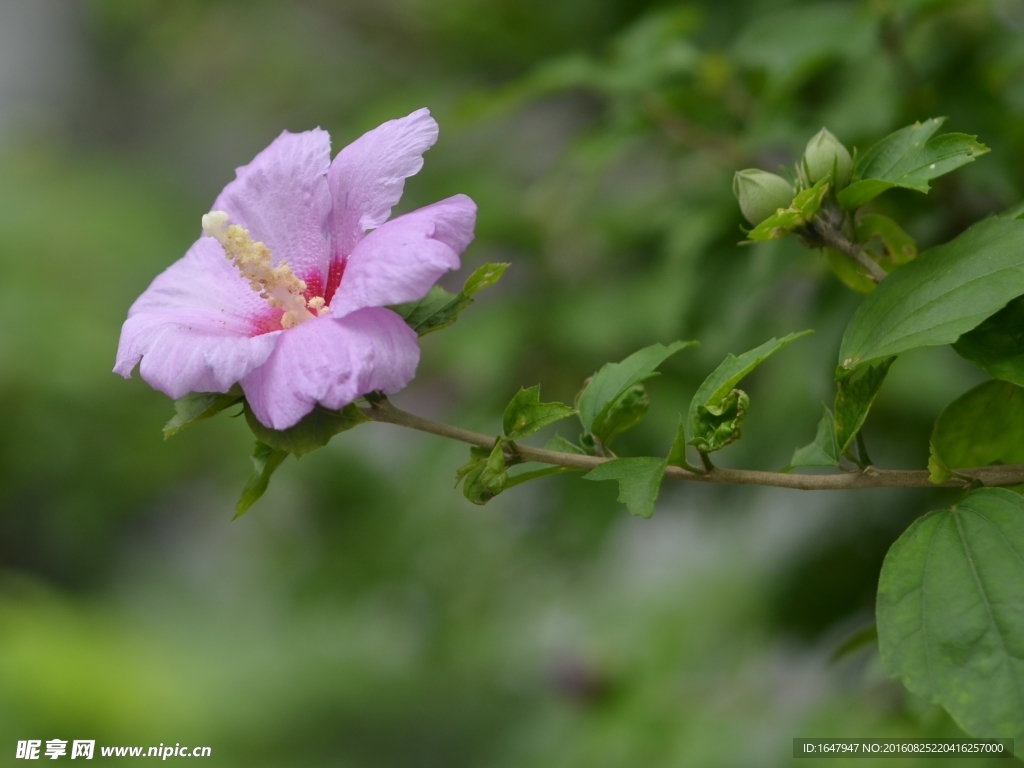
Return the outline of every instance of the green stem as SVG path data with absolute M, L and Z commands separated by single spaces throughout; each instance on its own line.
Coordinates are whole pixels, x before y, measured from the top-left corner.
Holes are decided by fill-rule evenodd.
M 695 472 L 676 466 L 667 466 L 664 477 L 706 483 L 752 485 L 807 490 L 844 490 L 887 487 L 924 488 L 937 487 L 929 480 L 928 470 L 883 470 L 870 466 L 859 471 L 827 474 L 804 474 L 711 467 L 706 473 Z M 395 425 L 444 437 L 472 445 L 490 449 L 495 445 L 495 437 L 424 418 L 399 409 L 384 398 L 361 411 L 371 420 Z M 957 475 L 938 487 L 963 488 L 975 483 L 991 486 L 1024 484 L 1024 464 L 1016 464 L 954 470 Z M 589 470 L 614 459 L 561 452 L 517 444 L 518 455 L 525 461 L 535 461 L 561 467 Z

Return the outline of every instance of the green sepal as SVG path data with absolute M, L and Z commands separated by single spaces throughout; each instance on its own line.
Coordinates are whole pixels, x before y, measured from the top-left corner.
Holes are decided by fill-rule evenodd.
M 900 187 L 926 193 L 930 190 L 929 181 L 946 174 L 990 151 L 973 136 L 955 133 L 932 137 L 946 119 L 940 116 L 901 129 L 884 138 L 858 158 L 854 171 L 854 181 L 837 195 L 840 205 L 849 210 L 857 209 L 888 189 Z
M 737 356 L 730 353 L 725 359 L 705 380 L 698 389 L 690 403 L 687 419 L 691 437 L 695 438 L 703 434 L 698 418 L 698 410 L 701 406 L 705 408 L 718 407 L 730 392 L 747 375 L 776 352 L 795 340 L 812 332 L 808 330 L 803 332 L 791 334 L 781 339 L 774 338 L 755 348 Z
M 823 415 L 818 424 L 815 438 L 813 442 L 795 450 L 789 466 L 782 470 L 787 472 L 797 467 L 838 467 L 842 453 L 838 441 L 834 416 L 831 410 L 823 404 Z
M 438 286 L 433 286 L 424 298 L 417 301 L 394 305 L 390 308 L 402 317 L 409 326 L 420 336 L 448 327 L 456 321 L 461 312 L 475 302 L 472 296 L 481 290 L 496 284 L 510 264 L 504 263 L 488 263 L 475 270 L 465 282 L 463 290 L 456 294 L 449 292 Z
M 615 437 L 637 425 L 646 414 L 650 404 L 649 398 L 643 384 L 638 383 L 628 388 L 618 396 L 594 423 L 593 434 L 601 441 L 604 446 L 609 446 Z
M 246 513 L 252 506 L 266 491 L 272 474 L 289 455 L 289 451 L 276 449 L 265 443 L 256 440 L 254 451 L 251 459 L 254 467 L 254 471 L 244 488 L 236 505 L 234 520 Z
M 603 423 L 607 413 L 613 405 L 630 387 L 656 375 L 656 370 L 667 358 L 688 347 L 696 345 L 696 341 L 676 341 L 669 345 L 655 344 L 637 351 L 620 362 L 606 364 L 592 377 L 579 395 L 577 404 L 580 420 L 585 430 L 595 434 L 595 426 Z
M 747 234 L 748 241 L 764 241 L 780 238 L 811 221 L 818 212 L 830 186 L 830 177 L 826 177 L 809 188 L 797 193 L 789 207 L 780 209 L 759 224 Z
M 175 415 L 163 428 L 164 439 L 168 439 L 187 427 L 205 419 L 209 418 L 238 403 L 244 398 L 240 387 L 236 384 L 226 393 L 190 393 L 174 401 Z
M 931 512 L 915 521 L 890 548 L 880 572 L 876 612 L 880 655 L 884 669 L 918 696 L 943 706 L 962 729 L 974 737 L 1008 737 L 1024 741 L 1024 667 L 1020 664 L 1024 638 L 1024 498 L 1002 487 L 973 490 L 951 508 Z
M 633 515 L 648 518 L 652 515 L 667 464 L 667 460 L 651 457 L 613 459 L 602 463 L 586 474 L 583 479 L 594 480 L 616 480 L 619 485 L 618 501 L 624 504 Z
M 958 339 L 953 345 L 953 349 L 964 358 L 975 364 L 994 378 L 1024 386 L 1024 298 L 1018 298 L 1009 302 L 1004 308 Z
M 287 451 L 301 457 L 326 445 L 332 437 L 355 427 L 370 420 L 353 404 L 349 404 L 339 411 L 331 411 L 318 405 L 296 425 L 285 430 L 275 430 L 267 427 L 260 423 L 246 402 L 244 409 L 246 422 L 257 439 L 275 449 Z
M 931 437 L 929 466 L 932 482 L 940 483 L 950 478 L 956 469 L 982 467 L 994 464 L 1011 464 L 1024 463 L 1024 388 L 1012 383 L 1003 381 L 988 381 L 970 390 L 947 406 L 936 421 Z
M 740 438 L 742 423 L 749 405 L 749 396 L 740 389 L 733 389 L 716 404 L 697 406 L 697 420 L 694 426 L 694 437 L 688 442 L 702 453 L 710 453 L 721 449 Z
M 836 438 L 840 455 L 846 454 L 862 426 L 895 358 L 891 357 L 872 365 L 868 365 L 842 376 L 838 381 L 834 409 Z
M 493 448 L 484 459 L 479 457 L 485 449 L 471 448 L 471 461 L 457 472 L 457 482 L 464 479 L 463 488 L 464 496 L 471 502 L 478 505 L 483 505 L 504 490 L 508 482 L 504 452 L 504 441 L 498 437 Z
M 540 403 L 540 386 L 536 385 L 532 387 L 520 389 L 505 409 L 503 417 L 503 428 L 506 438 L 513 440 L 524 438 L 536 432 L 545 426 L 573 415 L 576 411 L 571 407 L 558 402 Z

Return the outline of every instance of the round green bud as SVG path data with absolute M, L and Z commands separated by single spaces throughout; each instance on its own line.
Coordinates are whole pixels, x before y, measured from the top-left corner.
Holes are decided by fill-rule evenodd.
M 743 214 L 752 225 L 757 225 L 773 214 L 780 208 L 787 208 L 794 198 L 795 190 L 787 180 L 778 175 L 757 169 L 746 169 L 734 173 L 733 190 Z
M 852 170 L 852 159 L 850 153 L 836 137 L 825 127 L 808 142 L 803 158 L 804 166 L 809 180 L 812 184 L 836 172 L 832 182 L 837 189 L 843 187 L 849 182 Z

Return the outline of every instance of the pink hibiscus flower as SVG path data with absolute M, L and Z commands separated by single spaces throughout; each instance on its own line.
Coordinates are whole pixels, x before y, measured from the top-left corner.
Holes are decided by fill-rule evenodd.
M 329 134 L 319 129 L 297 134 L 285 132 L 236 175 L 203 218 L 204 233 L 181 259 L 157 277 L 131 307 L 121 334 L 114 371 L 128 379 L 137 363 L 144 381 L 174 399 L 191 392 L 225 392 L 238 382 L 259 422 L 275 429 L 291 428 L 318 404 L 336 410 L 371 391 L 397 392 L 413 379 L 419 358 L 417 336 L 388 305 L 421 299 L 442 273 L 460 267 L 459 256 L 473 238 L 476 207 L 469 197 L 457 195 L 388 221 L 391 209 L 400 199 L 406 178 L 421 170 L 423 153 L 437 140 L 438 126 L 425 108 L 370 131 L 340 151 L 331 163 Z

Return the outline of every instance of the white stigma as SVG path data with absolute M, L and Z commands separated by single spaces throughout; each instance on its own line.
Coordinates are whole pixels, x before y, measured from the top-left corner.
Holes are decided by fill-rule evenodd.
M 202 216 L 202 227 L 205 234 L 215 238 L 223 246 L 226 256 L 235 264 L 241 274 L 269 305 L 284 310 L 281 320 L 282 327 L 288 329 L 330 311 L 322 297 L 315 297 L 307 303 L 302 294 L 307 288 L 306 283 L 295 276 L 284 259 L 274 266 L 269 248 L 262 242 L 253 240 L 248 230 L 238 225 L 228 225 L 229 215 L 222 211 L 213 211 Z

